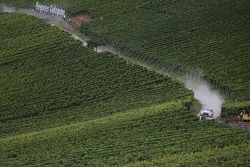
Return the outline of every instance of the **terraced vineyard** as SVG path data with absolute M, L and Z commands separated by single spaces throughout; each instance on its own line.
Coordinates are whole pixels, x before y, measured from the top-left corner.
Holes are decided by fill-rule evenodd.
M 182 84 L 169 78 L 149 71 L 139 66 L 131 64 L 122 59 L 106 53 L 102 54 L 97 54 L 82 47 L 81 43 L 75 40 L 64 32 L 48 25 L 41 20 L 28 16 L 17 14 L 0 14 L 0 96 L 0 166 L 133 166 L 161 166 L 166 164 L 173 165 L 199 164 L 204 160 L 207 165 L 224 165 L 231 164 L 239 165 L 248 163 L 249 143 L 250 133 L 237 129 L 232 129 L 228 126 L 209 121 L 199 121 L 195 114 L 187 110 L 192 102 L 192 92 L 186 90 Z M 231 158 L 240 157 L 241 162 Z M 242 152 L 234 151 L 237 149 L 242 150 L 246 148 Z M 210 158 L 206 155 L 216 155 Z

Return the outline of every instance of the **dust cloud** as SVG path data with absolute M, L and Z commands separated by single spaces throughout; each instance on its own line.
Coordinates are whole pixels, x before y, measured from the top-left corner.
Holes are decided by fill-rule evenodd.
M 221 109 L 224 102 L 224 101 L 221 95 L 216 90 L 212 89 L 206 81 L 198 74 L 186 74 L 185 79 L 184 77 L 184 82 L 187 88 L 193 90 L 195 99 L 197 99 L 202 105 L 202 107 L 207 107 L 214 110 L 214 118 L 218 118 L 219 117 L 221 113 Z
M 4 4 L 0 4 L 0 12 L 12 13 L 17 12 L 17 9 L 14 7 L 9 7 Z
M 102 46 L 98 46 L 95 48 L 94 49 L 97 53 L 108 52 L 109 52 L 115 55 L 120 55 L 120 53 L 113 47 L 109 45 L 100 45 Z

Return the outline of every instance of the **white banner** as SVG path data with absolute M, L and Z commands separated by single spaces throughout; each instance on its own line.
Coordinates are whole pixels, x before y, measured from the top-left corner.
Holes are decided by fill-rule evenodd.
M 66 13 L 64 9 L 54 6 L 50 5 L 52 6 L 48 6 L 39 4 L 39 2 L 36 2 L 36 4 L 35 9 L 40 12 L 50 14 L 57 16 L 63 17 L 65 20 L 66 16 Z

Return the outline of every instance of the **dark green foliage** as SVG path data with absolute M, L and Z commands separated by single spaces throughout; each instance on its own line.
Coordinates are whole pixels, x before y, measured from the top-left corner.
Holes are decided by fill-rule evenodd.
M 68 0 L 40 0 L 45 3 L 63 5 L 71 14 L 76 14 L 82 11 L 88 11 L 92 17 L 90 24 L 82 26 L 82 32 L 90 35 L 95 42 L 102 43 L 105 39 L 105 43 L 111 44 L 120 49 L 126 54 L 141 61 L 176 71 L 189 70 L 202 71 L 205 77 L 214 87 L 218 87 L 227 95 L 239 100 L 250 100 L 250 68 L 249 64 L 250 44 L 249 40 L 250 36 L 250 0 L 241 0 L 237 1 L 231 0 L 214 0 L 200 1 L 202 0 L 175 1 L 129 0 L 124 1 L 120 0 L 99 0 L 85 1 L 77 0 L 72 3 Z M 9 0 L 6 2 L 21 6 L 33 5 L 35 1 L 19 0 L 21 1 Z
M 0 14 L 0 34 L 1 38 L 0 45 L 1 50 L 0 55 L 0 92 L 1 96 L 0 103 L 0 136 L 26 132 L 88 120 L 128 110 L 176 100 L 188 100 L 192 98 L 192 93 L 184 88 L 182 84 L 167 77 L 149 71 L 144 68 L 128 63 L 122 59 L 106 53 L 102 54 L 96 54 L 82 47 L 81 43 L 75 40 L 62 31 L 52 27 L 35 18 L 22 15 L 10 14 Z
M 218 166 L 222 167 L 235 166 L 248 166 L 249 162 L 249 158 L 246 158 L 247 154 L 249 154 L 250 150 L 250 146 L 248 142 L 239 146 L 231 146 L 224 149 L 216 148 L 217 149 L 212 149 L 210 148 L 201 152 L 192 153 L 188 153 L 170 156 L 167 156 L 159 158 L 153 159 L 152 161 L 148 161 L 133 163 L 123 166 L 126 167 L 141 167 L 156 166 L 160 166 L 165 167 L 166 165 L 169 166 L 179 167 L 181 166 L 185 167 L 202 166 L 206 167 L 209 166 Z
M 49 26 L 40 20 L 27 16 L 15 14 L 0 14 L 0 144 L 0 166 L 112 166 L 133 165 L 137 162 L 139 166 L 172 166 L 176 165 L 176 161 L 180 162 L 180 166 L 184 166 L 191 161 L 191 166 L 243 166 L 243 161 L 248 164 L 249 146 L 249 133 L 236 129 L 232 129 L 228 126 L 209 121 L 199 121 L 196 115 L 186 110 L 192 103 L 192 93 L 186 90 L 183 85 L 178 82 L 135 65 L 129 64 L 124 60 L 109 54 L 97 54 L 82 47 L 80 42 L 75 41 L 65 33 Z M 97 6 L 107 4 L 103 1 L 92 1 L 97 2 Z M 166 13 L 162 8 L 157 14 Z M 27 1 L 14 1 L 20 4 Z M 130 4 L 131 8 L 140 8 Z M 138 53 L 138 58 L 143 58 Z M 154 6 L 153 0 L 150 5 Z M 63 3 L 67 1 L 59 1 Z
M 4 138 L 0 139 L 0 152 L 1 156 L 0 160 L 4 166 L 29 166 L 33 165 L 46 166 L 110 166 L 119 166 L 135 162 L 139 162 L 143 160 L 148 161 L 164 156 L 171 157 L 175 157 L 182 161 L 182 157 L 183 153 L 190 154 L 203 151 L 205 155 L 210 153 L 212 149 L 219 148 L 227 150 L 227 146 L 235 146 L 236 150 L 238 144 L 248 142 L 250 135 L 240 130 L 234 130 L 229 127 L 211 122 L 199 121 L 197 117 L 190 112 L 183 111 L 183 107 L 180 102 L 175 102 L 127 112 L 114 114 L 110 116 L 102 118 L 47 130 L 45 131 Z M 236 154 L 233 150 L 232 153 L 229 152 L 226 154 L 232 157 Z M 249 156 L 243 152 L 239 154 L 246 158 Z M 200 161 L 199 157 L 195 157 L 194 161 Z M 223 161 L 226 164 L 231 159 Z M 157 163 L 151 166 L 158 166 Z M 185 157 L 185 159 L 190 159 L 190 157 Z M 214 163 L 207 163 L 208 165 Z
M 129 2 L 112 3 L 108 13 L 94 11 L 94 13 L 100 15 L 89 24 L 89 29 L 93 30 L 92 37 L 102 39 L 102 36 L 106 37 L 107 43 L 111 43 L 118 48 L 123 50 L 127 55 L 150 64 L 154 64 L 169 69 L 176 71 L 185 70 L 198 70 L 202 71 L 205 77 L 213 86 L 221 88 L 224 93 L 236 99 L 242 100 L 250 98 L 250 84 L 249 47 L 250 27 L 249 23 L 250 15 L 249 10 L 250 5 L 249 1 L 189 1 L 144 1 L 131 2 L 133 6 L 128 7 Z M 117 7 L 119 5 L 124 6 L 123 10 Z M 98 18 L 102 16 L 102 21 Z M 93 10 L 90 6 L 89 10 Z

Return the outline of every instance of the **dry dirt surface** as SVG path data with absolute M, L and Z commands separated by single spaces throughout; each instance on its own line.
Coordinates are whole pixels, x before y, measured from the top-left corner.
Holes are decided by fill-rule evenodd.
M 222 119 L 223 123 L 224 121 L 225 123 L 230 125 L 231 127 L 243 129 L 250 131 L 250 121 L 247 122 L 243 121 L 245 122 L 241 122 L 239 117 L 230 117 L 228 118 Z
M 90 16 L 87 14 L 81 14 L 76 16 L 75 16 L 70 19 L 71 20 L 70 23 L 73 28 L 74 26 L 74 29 L 80 29 L 81 23 L 89 23 L 91 20 L 91 16 Z

